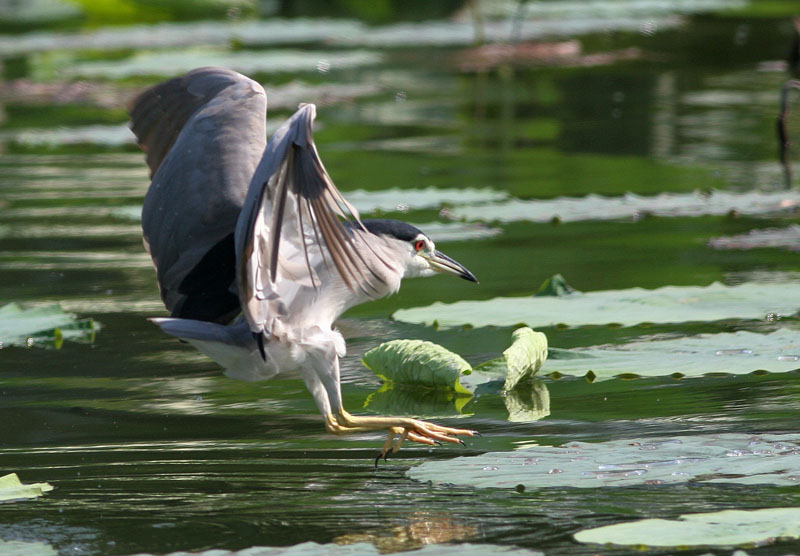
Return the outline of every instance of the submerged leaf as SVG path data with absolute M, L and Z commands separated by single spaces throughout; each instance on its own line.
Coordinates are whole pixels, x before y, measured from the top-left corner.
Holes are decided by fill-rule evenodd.
M 58 304 L 27 309 L 23 309 L 14 302 L 0 307 L 0 348 L 16 345 L 21 346 L 47 345 L 59 348 L 64 339 L 92 341 L 97 327 L 95 322 L 91 318 L 77 319 L 74 315 L 64 312 Z
M 782 328 L 767 334 L 739 331 L 732 333 L 704 334 L 692 337 L 663 340 L 644 338 L 627 344 L 598 346 L 565 350 L 551 350 L 551 357 L 545 364 L 542 372 L 547 374 L 558 373 L 563 375 L 584 376 L 591 373 L 595 380 L 610 378 L 621 375 L 633 375 L 642 377 L 665 376 L 700 376 L 712 373 L 746 374 L 755 371 L 784 372 L 800 369 L 800 334 L 797 330 Z
M 800 434 L 774 435 L 720 434 L 673 437 L 662 439 L 623 439 L 598 443 L 572 442 L 560 447 L 530 447 L 511 452 L 494 452 L 472 457 L 461 457 L 450 460 L 428 461 L 409 470 L 407 474 L 412 479 L 479 487 L 514 488 L 519 484 L 527 488 L 558 487 L 596 488 L 600 487 L 695 482 L 788 485 L 795 486 L 800 483 Z
M 512 326 L 522 322 L 532 327 L 553 326 L 563 324 L 571 326 L 614 324 L 630 326 L 645 322 L 656 323 L 674 323 L 731 319 L 763 319 L 771 315 L 793 315 L 798 309 L 796 299 L 800 298 L 800 283 L 748 283 L 732 286 L 715 283 L 708 286 L 668 286 L 652 290 L 636 288 L 578 293 L 566 296 L 510 297 L 476 301 L 461 301 L 450 304 L 438 302 L 428 306 L 398 310 L 392 315 L 396 320 L 429 325 L 436 321 L 441 328 L 469 324 L 476 327 L 487 326 Z
M 471 365 L 458 355 L 435 343 L 419 340 L 394 340 L 377 346 L 363 355 L 363 363 L 387 382 L 391 383 L 432 388 L 444 388 L 460 394 L 471 395 L 460 383 L 460 375 L 471 372 Z
M 22 484 L 15 472 L 4 476 L 0 477 L 0 502 L 5 502 L 38 497 L 49 491 L 53 490 L 53 487 L 47 483 Z
M 730 546 L 770 543 L 779 540 L 800 539 L 800 507 L 785 507 L 756 510 L 727 510 L 715 512 L 680 515 L 677 520 L 657 519 L 649 519 L 600 527 L 581 531 L 573 536 L 578 542 L 589 543 L 659 547 Z

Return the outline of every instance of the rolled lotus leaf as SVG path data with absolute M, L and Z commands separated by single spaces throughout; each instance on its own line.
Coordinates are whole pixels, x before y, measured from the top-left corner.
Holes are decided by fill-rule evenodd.
M 446 389 L 465 395 L 472 394 L 460 384 L 461 374 L 469 374 L 472 370 L 470 364 L 458 355 L 434 343 L 421 340 L 404 340 L 389 341 L 365 353 L 362 360 L 365 366 L 372 370 L 386 382 L 411 386 Z

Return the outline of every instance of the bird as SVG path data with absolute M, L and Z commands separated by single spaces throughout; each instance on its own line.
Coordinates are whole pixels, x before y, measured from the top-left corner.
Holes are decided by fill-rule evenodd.
M 152 258 L 162 299 L 171 316 L 151 318 L 166 333 L 189 343 L 224 367 L 226 376 L 252 381 L 280 376 L 301 376 L 323 417 L 327 431 L 336 434 L 384 431 L 387 437 L 375 463 L 400 449 L 406 440 L 422 444 L 464 443 L 460 437 L 477 435 L 477 431 L 442 426 L 410 417 L 356 416 L 343 407 L 340 379 L 340 360 L 346 353 L 345 340 L 334 324 L 341 314 L 353 306 L 398 292 L 403 278 L 451 275 L 477 283 L 476 276 L 463 265 L 439 251 L 430 237 L 410 223 L 387 219 L 363 219 L 336 187 L 321 160 L 313 138 L 314 104 L 304 104 L 266 141 L 267 94 L 258 82 L 225 67 L 202 67 L 153 86 L 136 95 L 130 106 L 130 127 L 145 155 L 151 178 L 142 209 L 143 243 Z

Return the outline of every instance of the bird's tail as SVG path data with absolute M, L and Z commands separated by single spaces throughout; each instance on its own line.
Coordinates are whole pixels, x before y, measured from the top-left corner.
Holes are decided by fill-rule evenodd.
M 225 374 L 232 378 L 248 381 L 269 380 L 279 372 L 276 366 L 262 357 L 258 346 L 245 321 L 240 320 L 230 326 L 189 319 L 169 318 L 153 318 L 149 319 L 159 326 L 166 333 L 186 341 L 225 368 Z

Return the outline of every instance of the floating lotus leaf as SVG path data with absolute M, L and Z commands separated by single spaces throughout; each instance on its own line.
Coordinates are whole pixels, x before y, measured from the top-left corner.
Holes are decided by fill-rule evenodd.
M 403 188 L 394 188 L 382 190 L 354 190 L 345 192 L 348 201 L 352 204 L 362 213 L 378 211 L 388 212 L 430 209 L 437 209 L 445 204 L 454 205 L 472 203 L 484 203 L 504 199 L 508 197 L 507 193 L 487 188 L 439 188 L 430 187 L 413 189 Z
M 642 196 L 631 193 L 613 197 L 591 194 L 584 197 L 562 197 L 544 200 L 530 200 L 510 199 L 499 203 L 466 205 L 453 208 L 454 217 L 471 221 L 502 222 L 524 221 L 549 222 L 555 219 L 565 222 L 599 220 L 635 219 L 645 215 L 652 215 L 668 217 L 691 217 L 711 215 L 724 215 L 733 211 L 743 215 L 792 214 L 800 204 L 800 191 L 794 190 L 756 191 L 740 192 L 722 191 L 682 193 L 664 193 L 652 196 Z
M 732 286 L 715 283 L 708 286 L 668 286 L 651 290 L 636 288 L 578 293 L 559 296 L 504 297 L 478 301 L 461 301 L 450 304 L 438 302 L 428 306 L 398 310 L 392 316 L 397 320 L 413 323 L 450 327 L 468 324 L 476 327 L 487 326 L 512 326 L 522 323 L 535 328 L 562 324 L 571 326 L 617 324 L 628 326 L 644 323 L 678 323 L 696 321 L 713 321 L 727 319 L 763 319 L 769 316 L 794 314 L 799 308 L 795 300 L 800 299 L 800 283 L 748 283 Z
M 0 477 L 0 502 L 5 502 L 24 499 L 36 498 L 53 489 L 53 487 L 47 483 L 22 484 L 15 472 L 4 476 Z M 1 549 L 3 544 L 0 544 Z
M 13 541 L 6 541 L 0 540 L 0 553 L 4 556 L 57 556 L 58 552 L 51 546 L 45 543 L 39 542 Z
M 277 73 L 284 72 L 317 72 L 323 63 L 326 71 L 374 65 L 382 61 L 382 55 L 374 51 L 360 50 L 336 51 L 337 50 L 315 51 L 280 49 L 279 51 L 231 51 L 221 48 L 198 47 L 189 49 L 173 50 L 158 52 L 139 52 L 126 59 L 110 61 L 93 61 L 77 62 L 61 69 L 65 76 L 120 79 L 135 76 L 174 75 L 203 66 L 224 66 L 246 74 L 265 72 Z
M 800 507 L 784 507 L 755 510 L 729 510 L 706 513 L 687 514 L 679 516 L 677 520 L 659 519 L 649 519 L 594 528 L 578 532 L 573 536 L 577 541 L 587 543 L 660 547 L 723 546 L 759 545 L 776 541 L 800 538 Z
M 60 348 L 64 339 L 91 341 L 97 328 L 96 323 L 91 319 L 78 319 L 73 315 L 64 312 L 58 304 L 27 309 L 23 309 L 14 302 L 0 307 L 0 347 L 45 345 Z
M 563 487 L 590 488 L 691 482 L 790 485 L 800 485 L 800 434 L 772 435 L 721 434 L 671 437 L 666 439 L 636 438 L 597 443 L 574 442 L 558 447 L 543 446 L 526 448 L 511 452 L 492 452 L 478 456 L 429 461 L 410 469 L 406 474 L 413 479 L 478 487 L 515 488 L 521 485 L 526 488 Z
M 741 234 L 733 236 L 713 238 L 708 243 L 709 246 L 718 249 L 734 249 L 777 248 L 788 249 L 794 251 L 800 250 L 800 226 L 796 225 L 792 225 L 785 228 L 775 228 L 752 230 L 745 234 Z
M 633 375 L 642 377 L 665 376 L 700 376 L 712 373 L 742 374 L 757 371 L 784 372 L 800 369 L 800 330 L 782 328 L 767 334 L 740 331 L 733 333 L 703 334 L 692 337 L 663 340 L 644 338 L 631 343 L 564 350 L 553 349 L 542 371 L 546 374 L 557 373 L 563 375 L 588 376 L 594 379 L 604 379 L 622 375 Z

